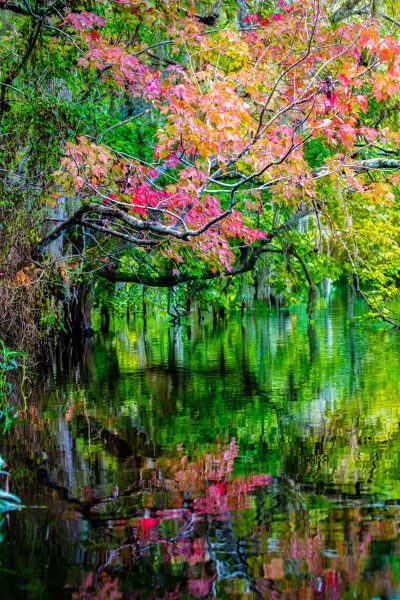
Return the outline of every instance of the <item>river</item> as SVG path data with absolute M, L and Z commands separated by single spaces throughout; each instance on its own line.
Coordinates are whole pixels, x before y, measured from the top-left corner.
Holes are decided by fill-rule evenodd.
M 81 360 L 68 366 L 57 360 L 37 392 L 28 401 L 28 415 L 0 439 L 0 452 L 10 464 L 12 490 L 23 499 L 25 509 L 8 514 L 0 529 L 0 598 L 5 599 L 82 598 L 86 599 L 277 598 L 400 598 L 400 427 L 400 333 L 364 321 L 349 324 L 345 300 L 338 294 L 327 307 L 319 308 L 311 330 L 302 306 L 283 312 L 259 308 L 250 314 L 234 314 L 219 322 L 194 314 L 179 326 L 170 324 L 165 316 L 132 319 L 129 325 L 117 321 L 109 334 L 97 333 Z

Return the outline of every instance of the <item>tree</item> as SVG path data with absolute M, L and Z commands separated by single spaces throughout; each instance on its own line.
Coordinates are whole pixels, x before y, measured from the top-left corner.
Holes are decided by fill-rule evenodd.
M 63 3 L 49 3 L 39 10 L 26 3 L 0 2 L 1 7 L 31 22 L 31 37 L 17 69 L 9 67 L 2 79 L 3 120 L 10 129 L 16 120 L 10 100 L 27 103 L 19 97 L 27 62 L 41 49 L 63 72 L 64 95 L 90 101 L 90 126 L 82 125 L 87 116 L 78 118 L 72 134 L 61 133 L 63 156 L 53 178 L 42 184 L 42 193 L 55 205 L 69 197 L 69 212 L 39 239 L 27 263 L 46 265 L 46 253 L 55 241 L 63 239 L 63 251 L 57 262 L 64 278 L 84 281 L 83 296 L 96 278 L 168 287 L 192 281 L 224 278 L 253 270 L 261 255 L 277 256 L 294 280 L 301 279 L 307 283 L 310 316 L 316 293 L 315 281 L 322 275 L 349 275 L 374 312 L 390 322 L 396 322 L 382 303 L 397 291 L 399 265 L 397 197 L 399 136 L 391 120 L 397 116 L 399 81 L 398 61 L 399 49 L 393 19 L 378 21 L 374 3 L 357 17 L 358 3 L 346 3 L 329 16 L 329 3 L 316 0 L 265 2 L 259 12 L 249 12 L 244 2 L 174 3 L 133 0 L 104 1 L 71 4 L 69 12 Z M 66 63 L 75 70 L 73 81 L 65 78 Z M 53 152 L 53 165 L 61 153 Z

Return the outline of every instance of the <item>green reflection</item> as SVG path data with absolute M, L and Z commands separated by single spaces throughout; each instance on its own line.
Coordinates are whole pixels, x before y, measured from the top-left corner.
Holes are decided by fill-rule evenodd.
M 66 597 L 93 597 L 106 591 L 136 598 L 193 597 L 241 598 L 320 597 L 397 597 L 400 584 L 399 498 L 400 334 L 370 325 L 349 326 L 345 302 L 339 294 L 330 307 L 321 308 L 311 330 L 301 307 L 286 313 L 268 312 L 260 308 L 253 314 L 235 315 L 218 323 L 194 315 L 182 326 L 173 326 L 161 317 L 115 324 L 113 332 L 103 337 L 100 333 L 79 364 L 72 367 L 66 376 L 56 375 L 31 408 L 31 420 L 16 427 L 2 443 L 3 455 L 12 456 L 15 469 L 13 488 L 26 503 L 47 504 L 49 510 L 12 515 L 10 537 L 1 547 L 1 592 L 16 584 L 22 597 L 49 597 L 61 585 Z M 47 570 L 38 576 L 43 561 L 52 566 L 52 577 Z M 16 552 L 12 540 L 26 541 Z M 17 583 L 10 572 L 24 573 Z M 60 553 L 65 559 L 57 566 Z

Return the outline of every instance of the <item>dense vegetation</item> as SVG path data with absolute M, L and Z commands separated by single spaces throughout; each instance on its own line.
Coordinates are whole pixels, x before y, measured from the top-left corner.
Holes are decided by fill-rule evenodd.
M 137 598 L 274 598 L 296 594 L 306 598 L 393 597 L 400 583 L 399 367 L 400 209 L 400 1 L 391 0 L 0 0 L 0 594 L 8 597 Z M 47 368 L 25 397 L 33 368 L 41 361 Z M 354 322 L 367 316 L 385 322 L 382 327 L 356 328 Z M 2 455 L 12 462 L 12 481 Z M 75 343 L 96 335 L 77 349 Z
M 106 322 L 112 310 L 122 313 L 164 307 L 177 320 L 196 303 L 217 312 L 236 306 L 248 307 L 256 296 L 264 302 L 284 304 L 306 299 L 310 319 L 319 290 L 326 296 L 333 281 L 346 280 L 365 298 L 373 315 L 397 325 L 389 305 L 398 292 L 400 260 L 399 235 L 399 157 L 398 110 L 400 83 L 397 2 L 254 1 L 203 2 L 154 0 L 51 1 L 0 0 L 0 129 L 1 149 L 0 338 L 16 349 L 36 351 L 42 342 L 60 335 L 90 335 L 92 305 L 100 309 Z

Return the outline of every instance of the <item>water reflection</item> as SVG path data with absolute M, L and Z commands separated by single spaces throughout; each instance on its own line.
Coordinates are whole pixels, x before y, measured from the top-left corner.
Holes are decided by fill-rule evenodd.
M 0 547 L 0 594 L 2 598 L 348 598 L 400 598 L 399 435 L 400 334 L 369 326 L 350 327 L 340 297 L 330 308 L 321 310 L 311 331 L 301 309 L 286 314 L 260 311 L 252 315 L 234 316 L 217 324 L 210 319 L 200 323 L 196 317 L 181 326 L 170 326 L 164 319 L 134 320 L 106 336 L 99 335 L 80 363 L 71 368 L 67 375 L 56 369 L 45 390 L 32 403 L 27 421 L 19 424 L 1 442 L 1 451 L 12 463 L 12 489 L 32 508 L 11 515 L 3 528 L 4 540 Z

